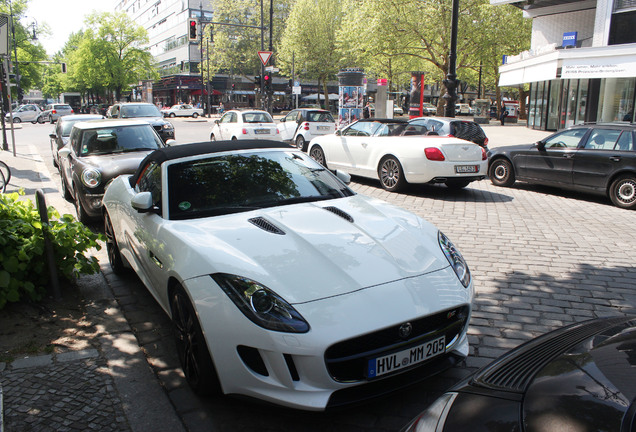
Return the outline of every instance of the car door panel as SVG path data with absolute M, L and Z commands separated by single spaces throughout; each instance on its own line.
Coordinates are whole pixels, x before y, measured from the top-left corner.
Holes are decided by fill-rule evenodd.
M 595 128 L 588 136 L 575 156 L 573 170 L 573 182 L 576 187 L 597 190 L 605 190 L 608 186 L 608 181 L 614 173 L 633 165 L 635 155 L 627 149 L 633 148 L 633 141 L 632 132 L 609 128 Z

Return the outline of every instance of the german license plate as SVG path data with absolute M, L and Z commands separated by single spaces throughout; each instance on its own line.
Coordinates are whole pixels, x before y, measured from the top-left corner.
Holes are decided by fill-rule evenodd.
M 323 131 L 327 131 L 331 128 L 328 126 L 319 126 L 318 125 L 317 130 Z
M 458 173 L 475 173 L 479 172 L 479 166 L 477 165 L 456 165 L 455 168 L 455 172 Z
M 270 132 L 270 130 L 268 129 L 255 129 L 255 134 L 269 134 Z
M 440 337 L 417 346 L 395 353 L 371 359 L 368 362 L 367 378 L 373 378 L 378 377 L 417 364 L 434 357 L 445 353 L 445 336 Z

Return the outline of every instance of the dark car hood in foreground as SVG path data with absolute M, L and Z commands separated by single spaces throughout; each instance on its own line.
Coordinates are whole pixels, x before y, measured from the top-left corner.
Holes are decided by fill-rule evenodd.
M 617 318 L 592 320 L 561 329 L 533 340 L 512 351 L 479 372 L 458 391 L 471 393 L 472 404 L 484 395 L 501 400 L 508 399 L 522 403 L 521 413 L 525 431 L 531 432 L 566 431 L 609 431 L 626 432 L 633 431 L 636 390 L 636 317 Z
M 533 143 L 531 144 L 524 144 L 504 146 L 500 146 L 490 150 L 488 153 L 488 157 L 498 154 L 513 154 L 522 151 L 524 152 L 537 149 L 537 143 Z

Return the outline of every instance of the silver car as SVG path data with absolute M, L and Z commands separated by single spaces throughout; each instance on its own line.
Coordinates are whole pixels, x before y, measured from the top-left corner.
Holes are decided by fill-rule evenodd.
M 54 103 L 46 106 L 37 119 L 37 123 L 44 123 L 47 121 L 52 124 L 56 121 L 62 116 L 74 114 L 74 111 L 70 105 L 61 103 Z

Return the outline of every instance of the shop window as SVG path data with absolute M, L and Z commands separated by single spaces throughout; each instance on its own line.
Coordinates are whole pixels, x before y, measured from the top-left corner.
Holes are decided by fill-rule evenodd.
M 636 42 L 636 32 L 634 32 L 634 28 L 636 28 L 636 11 L 628 11 L 630 12 L 613 13 L 610 26 L 610 31 L 608 44 L 611 45 L 632 43 Z

